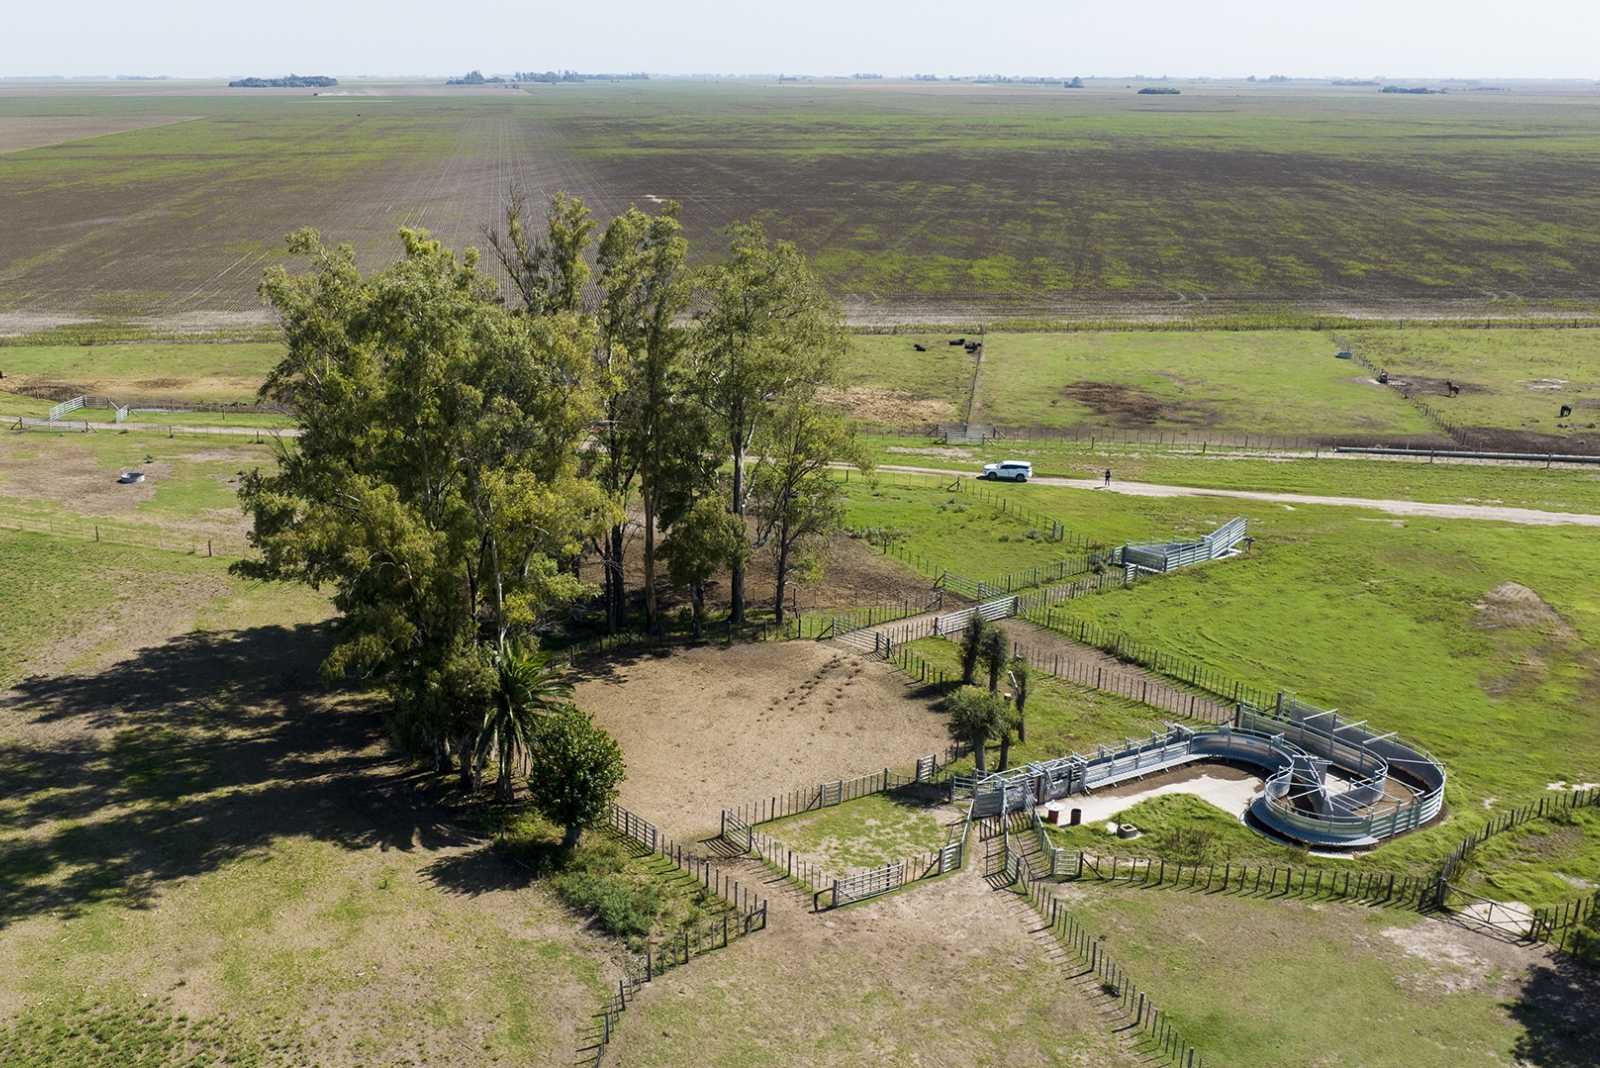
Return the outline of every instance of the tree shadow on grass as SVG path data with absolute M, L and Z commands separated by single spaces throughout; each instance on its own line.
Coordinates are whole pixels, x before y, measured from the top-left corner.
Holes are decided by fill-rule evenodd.
M 1510 1007 L 1511 1014 L 1525 1030 L 1513 1049 L 1518 1063 L 1543 1068 L 1592 1068 L 1597 1062 L 1596 1042 L 1600 1042 L 1600 968 L 1582 963 L 1569 956 L 1552 952 L 1531 968 L 1518 997 Z
M 381 716 L 371 696 L 327 692 L 317 681 L 317 667 L 330 642 L 326 625 L 187 634 L 130 656 L 102 671 L 26 680 L 0 698 L 0 719 L 12 740 L 0 750 L 0 928 L 44 911 L 70 916 L 101 900 L 147 908 L 165 883 L 215 870 L 243 857 L 262 854 L 281 838 L 307 837 L 354 849 L 432 849 L 467 842 L 435 798 L 431 778 L 397 760 L 386 745 Z

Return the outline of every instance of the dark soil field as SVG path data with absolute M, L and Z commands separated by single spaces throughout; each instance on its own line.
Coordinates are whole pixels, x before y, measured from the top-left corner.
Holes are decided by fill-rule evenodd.
M 478 242 L 514 182 L 536 198 L 563 189 L 585 197 L 601 216 L 674 198 L 703 256 L 729 221 L 755 217 L 802 244 L 857 321 L 1086 314 L 1143 318 L 1208 318 L 1288 306 L 1321 312 L 1444 317 L 1591 311 L 1600 297 L 1600 202 L 1589 194 L 1600 167 L 1600 97 L 1551 89 L 1409 98 L 1353 88 L 1193 84 L 1180 97 L 1148 98 L 1108 82 L 1071 94 L 1042 87 L 669 82 L 454 93 L 439 87 L 373 87 L 334 97 L 173 85 L 140 96 L 46 89 L 0 95 L 0 142 L 22 147 L 0 155 L 0 196 L 8 237 L 0 256 L 0 315 L 26 328 L 84 316 L 201 330 L 257 320 L 255 285 L 289 230 L 308 224 L 357 247 L 368 264 L 394 255 L 396 226 L 425 225 L 456 247 Z M 54 142 L 31 148 L 28 131 L 47 130 Z

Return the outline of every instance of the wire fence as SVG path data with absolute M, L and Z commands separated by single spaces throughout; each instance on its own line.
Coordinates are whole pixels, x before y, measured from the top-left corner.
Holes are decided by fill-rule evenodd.
M 1208 697 L 1205 687 L 1191 681 L 1192 690 L 1137 671 L 1125 671 L 1012 641 L 1012 654 L 1024 659 L 1033 668 L 1067 682 L 1124 697 L 1185 718 L 1219 724 L 1232 721 L 1235 704 L 1231 698 Z M 957 633 L 935 629 L 935 620 L 912 622 L 888 630 L 882 635 L 887 651 L 878 653 L 919 682 L 945 686 L 960 678 L 905 647 L 907 643 L 934 636 L 955 640 Z M 1239 683 L 1238 692 L 1252 695 L 1258 692 Z M 1183 679 L 1203 677 L 1197 666 Z
M 249 555 L 249 546 L 244 540 L 190 532 L 174 531 L 167 528 L 23 513 L 0 508 L 0 528 L 51 535 L 55 537 L 130 547 L 147 548 L 189 555 L 235 559 Z
M 1008 826 L 1003 820 L 997 820 L 1004 875 L 1047 924 L 1049 931 L 1084 967 L 1083 975 L 1099 978 L 1101 994 L 1115 1003 L 1131 1030 L 1150 1040 L 1152 1053 L 1165 1063 L 1185 1068 L 1200 1068 L 1205 1062 L 1197 1049 L 1184 1038 L 1167 1013 L 1105 952 L 1104 940 L 1088 930 L 1045 888 L 1048 884 L 1037 879 L 1024 853 L 1014 845 Z
M 613 802 L 602 825 L 609 832 L 634 846 L 643 855 L 659 855 L 698 883 L 706 894 L 719 899 L 723 906 L 718 914 L 688 923 L 660 940 L 646 940 L 644 952 L 626 955 L 615 993 L 611 993 L 586 1028 L 579 1028 L 587 1044 L 579 1049 L 580 1064 L 600 1065 L 619 1020 L 641 988 L 672 968 L 683 966 L 698 957 L 727 947 L 731 942 L 767 928 L 768 901 L 717 868 L 715 859 L 692 852 L 662 835 L 655 825 Z

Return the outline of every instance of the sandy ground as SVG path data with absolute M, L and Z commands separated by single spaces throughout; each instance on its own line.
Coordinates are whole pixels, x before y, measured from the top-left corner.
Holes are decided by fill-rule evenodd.
M 1117 814 L 1146 799 L 1169 794 L 1181 793 L 1196 796 L 1233 816 L 1242 818 L 1255 797 L 1263 788 L 1264 780 L 1248 772 L 1216 764 L 1206 764 L 1188 767 L 1113 788 L 1046 804 L 1041 810 L 1063 812 L 1061 822 L 1067 822 L 1067 815 L 1075 808 L 1081 810 L 1083 823 L 1091 823 L 1110 820 Z
M 679 838 L 716 831 L 721 808 L 829 780 L 909 765 L 920 755 L 945 751 L 949 743 L 944 718 L 908 689 L 904 678 L 887 665 L 855 656 L 828 645 L 801 641 L 705 648 L 617 662 L 578 686 L 575 700 L 621 743 L 628 768 L 620 802 Z
M 1372 509 L 1396 515 L 1438 518 L 1487 520 L 1539 526 L 1568 524 L 1600 527 L 1600 515 L 1552 512 L 1521 508 L 1483 505 L 1451 504 L 1238 490 L 1228 490 L 1118 481 L 1104 488 L 1098 480 L 1041 477 L 1030 480 L 1034 484 L 1107 492 L 1146 497 L 1219 497 L 1296 505 L 1326 505 Z M 880 471 L 953 477 L 970 476 L 973 471 L 913 466 L 880 465 Z
M 20 151 L 135 130 L 189 121 L 193 116 L 144 115 L 113 118 L 105 116 L 14 117 L 0 118 L 0 153 Z

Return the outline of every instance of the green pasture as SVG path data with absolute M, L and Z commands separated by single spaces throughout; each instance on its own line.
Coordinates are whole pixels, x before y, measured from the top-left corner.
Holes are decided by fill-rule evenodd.
M 921 799 L 898 793 L 877 793 L 833 806 L 772 821 L 762 826 L 762 831 L 782 840 L 787 846 L 816 858 L 824 869 L 838 875 L 937 850 L 945 841 L 949 833 L 938 817 Z
M 1535 907 L 1555 905 L 1595 893 L 1600 885 L 1600 808 L 1591 807 L 1533 821 L 1493 836 L 1478 846 L 1465 862 L 1456 884 L 1469 891 L 1498 900 L 1518 902 Z
M 217 427 L 239 427 L 269 432 L 294 426 L 293 417 L 272 413 L 247 410 L 211 411 L 131 411 L 123 423 L 117 424 L 111 409 L 85 407 L 72 412 L 61 421 L 80 429 L 87 422 L 92 430 L 98 429 L 123 431 L 140 430 L 152 433 L 205 433 L 207 429 Z M 44 419 L 48 417 L 55 402 L 0 391 L 0 429 L 5 429 L 8 417 L 14 425 L 16 416 Z
M 422 781 L 389 755 L 376 713 L 360 694 L 329 695 L 316 680 L 328 607 L 314 592 L 231 579 L 224 562 L 0 530 L 0 687 L 10 688 L 0 748 L 0 999 L 11 1007 L 0 1027 L 0 1061 L 8 1065 L 293 1065 L 438 1061 L 470 1045 L 479 1064 L 556 1063 L 570 1056 L 607 989 L 605 947 L 579 930 L 566 906 L 543 887 L 532 887 L 428 804 Z M 44 676 L 32 677 L 40 655 L 51 658 Z
M 1235 500 L 1131 498 L 1034 485 L 1013 488 L 1025 503 L 1115 541 L 1192 535 L 1234 515 L 1248 516 L 1255 543 L 1249 555 L 1068 602 L 1057 610 L 1058 626 L 1086 619 L 1260 688 L 1285 691 L 1401 734 L 1438 756 L 1449 769 L 1447 820 L 1383 848 L 1384 863 L 1408 867 L 1433 863 L 1491 814 L 1538 796 L 1549 782 L 1600 780 L 1600 729 L 1585 712 L 1596 666 L 1592 648 L 1600 632 L 1600 595 L 1576 577 L 1596 566 L 1594 539 L 1585 528 L 1515 526 L 1481 521 L 1404 519 L 1344 508 L 1275 505 Z
M 6 564 L 0 571 L 0 687 L 16 682 L 26 670 L 31 659 L 59 639 L 71 637 L 90 627 L 97 613 L 108 611 L 119 603 L 132 601 L 143 591 L 153 591 L 198 580 L 214 579 L 226 569 L 222 561 L 54 538 L 43 534 L 0 529 L 0 544 Z
M 1364 330 L 1339 335 L 1377 367 L 1386 368 L 1396 380 L 1409 382 L 1409 391 L 1458 425 L 1474 428 L 1513 430 L 1597 443 L 1600 437 L 1600 329 L 1549 329 L 1537 330 Z M 1462 390 L 1456 397 L 1448 397 L 1445 382 L 1452 381 Z M 1562 404 L 1573 406 L 1574 414 L 1566 419 L 1557 418 Z
M 1405 911 L 1096 884 L 1064 902 L 1073 917 L 1103 939 L 1102 948 L 1154 1000 L 1185 1040 L 1199 1048 L 1208 1063 L 1408 1065 L 1417 1068 L 1515 1064 L 1575 1065 L 1582 1062 L 1585 1030 L 1578 1005 L 1593 992 L 1581 982 L 1570 987 L 1541 962 L 1518 947 L 1473 947 L 1472 935 Z
M 1432 428 L 1396 395 L 1374 384 L 1359 365 L 1335 358 L 1336 346 L 1325 334 L 1309 331 L 997 333 L 986 336 L 974 421 L 1009 426 L 1096 426 L 1290 435 L 1397 436 L 1429 434 Z
M 1080 551 L 1064 543 L 1050 541 L 1049 514 L 1021 515 L 1003 511 L 996 502 L 972 493 L 946 490 L 947 483 L 933 477 L 886 474 L 864 479 L 852 478 L 847 485 L 845 524 L 854 531 L 871 531 L 876 545 L 887 535 L 902 555 L 907 554 L 922 562 L 922 573 L 936 577 L 946 568 L 979 580 L 993 580 L 1011 572 L 1044 566 Z
M 205 527 L 231 531 L 242 540 L 243 517 L 237 499 L 237 481 L 243 472 L 276 465 L 275 443 L 255 443 L 250 437 L 179 435 L 137 432 L 80 432 L 34 430 L 6 436 L 7 448 L 0 466 L 1 507 L 67 517 L 103 517 L 110 520 L 188 528 Z M 52 476 L 92 479 L 92 492 L 70 492 L 52 484 Z M 146 482 L 125 487 L 115 481 L 124 470 L 144 470 Z
M 843 366 L 844 391 L 840 401 L 845 410 L 858 421 L 869 424 L 898 425 L 933 422 L 958 422 L 965 416 L 975 360 L 962 347 L 947 344 L 958 334 L 853 334 Z M 916 352 L 916 344 L 922 344 L 927 351 Z
M 14 378 L 21 384 L 56 383 L 69 385 L 84 393 L 108 395 L 123 403 L 154 398 L 186 403 L 252 404 L 262 380 L 284 355 L 281 343 L 173 343 L 169 342 L 92 345 L 13 345 L 0 347 L 0 366 L 8 387 Z M 221 418 L 207 412 L 205 419 Z
M 1034 761 L 1051 759 L 1073 751 L 1088 752 L 1097 744 L 1144 736 L 1159 729 L 1170 715 L 1130 699 L 1057 679 L 1040 671 L 1031 676 L 1031 687 L 1026 712 L 1027 741 L 1013 743 L 1008 757 L 1013 768 Z M 954 689 L 961 675 L 958 643 L 942 638 L 925 638 L 910 643 L 907 648 L 947 675 L 949 689 Z M 989 770 L 999 770 L 999 745 L 993 742 L 985 748 Z M 967 756 L 957 763 L 958 770 L 970 770 L 974 761 Z M 987 686 L 987 678 L 981 666 L 976 679 L 977 685 Z M 1002 679 L 1002 688 L 1009 691 L 1009 685 Z

